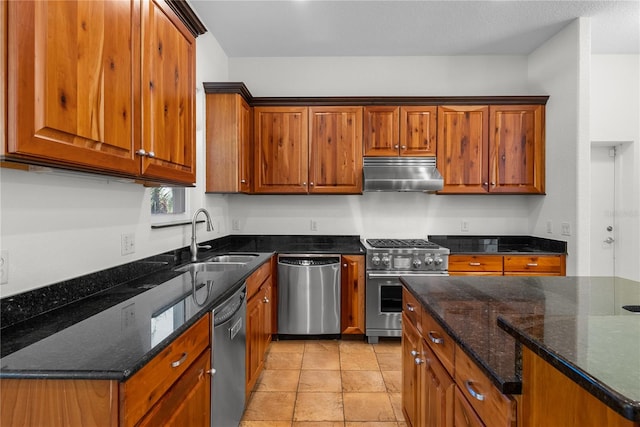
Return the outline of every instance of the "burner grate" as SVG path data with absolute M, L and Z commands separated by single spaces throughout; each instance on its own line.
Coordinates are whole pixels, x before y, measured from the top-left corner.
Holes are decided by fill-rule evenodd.
M 434 243 L 424 239 L 367 239 L 366 242 L 370 245 L 375 248 L 425 248 L 436 249 L 441 247 Z

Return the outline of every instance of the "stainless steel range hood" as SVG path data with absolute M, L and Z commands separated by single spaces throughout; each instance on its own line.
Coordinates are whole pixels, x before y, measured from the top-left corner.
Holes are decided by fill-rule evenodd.
M 363 162 L 364 180 L 364 191 L 389 191 L 398 192 L 403 191 L 426 192 L 431 192 L 443 189 L 443 179 L 440 173 L 436 168 L 436 157 L 365 157 Z

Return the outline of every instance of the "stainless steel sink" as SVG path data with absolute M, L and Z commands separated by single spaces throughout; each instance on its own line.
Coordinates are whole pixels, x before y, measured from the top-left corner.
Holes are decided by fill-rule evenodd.
M 215 272 L 228 271 L 238 269 L 243 267 L 245 265 L 242 263 L 232 263 L 210 262 L 198 262 L 190 264 L 175 269 L 175 271 L 198 273 L 205 272 Z
M 255 254 L 222 254 L 224 255 L 219 255 L 209 259 L 208 262 L 213 263 L 226 263 L 241 264 L 245 264 L 250 262 L 254 260 L 259 255 Z

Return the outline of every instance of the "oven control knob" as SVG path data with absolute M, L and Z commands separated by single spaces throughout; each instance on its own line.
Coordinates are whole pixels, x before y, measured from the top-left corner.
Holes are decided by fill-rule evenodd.
M 413 267 L 417 269 L 418 268 L 422 265 L 422 263 L 419 258 L 414 258 L 413 261 Z
M 376 255 L 374 255 L 371 259 L 373 265 L 379 265 L 381 260 L 380 261 L 380 257 Z
M 436 260 L 434 261 L 436 266 L 438 266 L 442 264 L 443 263 L 443 259 L 438 257 L 434 259 Z
M 426 257 L 425 260 L 425 264 L 428 266 L 432 264 L 433 264 L 434 261 L 433 258 L 430 257 Z
M 390 258 L 387 256 L 383 256 L 381 262 L 382 260 L 383 265 L 388 266 L 390 265 Z

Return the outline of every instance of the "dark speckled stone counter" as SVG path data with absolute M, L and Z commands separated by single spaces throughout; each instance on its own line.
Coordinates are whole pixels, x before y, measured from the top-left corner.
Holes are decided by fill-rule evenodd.
M 406 286 L 453 337 L 464 351 L 472 357 L 503 393 L 519 393 L 521 388 L 520 369 L 521 355 L 515 342 L 521 342 L 618 413 L 632 421 L 640 421 L 640 315 L 624 309 L 625 305 L 640 305 L 640 283 L 619 278 L 569 277 L 506 277 L 453 276 L 420 278 L 402 277 Z
M 431 235 L 427 238 L 433 242 L 450 249 L 451 254 L 512 254 L 516 253 L 553 254 L 567 254 L 567 242 L 549 239 L 529 236 L 491 236 L 485 235 L 481 236 L 443 235 Z

